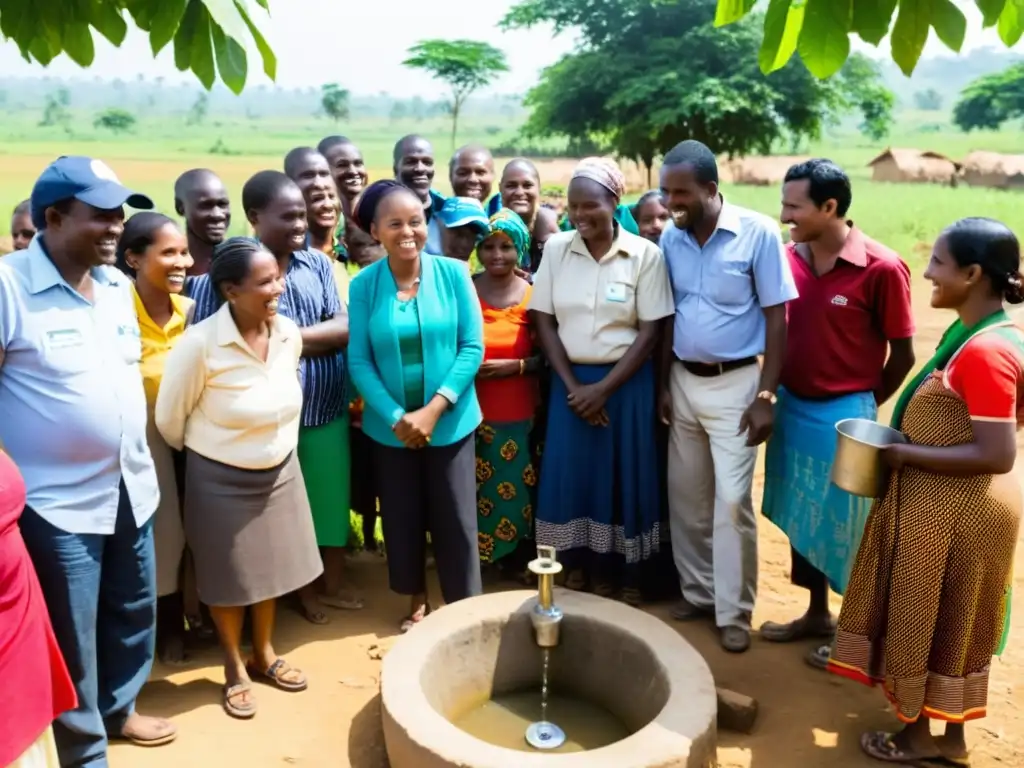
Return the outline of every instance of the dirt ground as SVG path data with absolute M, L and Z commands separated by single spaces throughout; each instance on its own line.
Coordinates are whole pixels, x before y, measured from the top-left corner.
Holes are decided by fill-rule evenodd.
M 388 768 L 380 725 L 378 686 L 381 655 L 396 638 L 397 619 L 402 613 L 403 601 L 388 592 L 384 562 L 360 560 L 353 565 L 353 574 L 367 595 L 368 609 L 354 613 L 333 613 L 328 626 L 311 626 L 290 610 L 282 613 L 278 634 L 278 650 L 310 676 L 310 690 L 296 695 L 258 687 L 259 715 L 251 722 L 231 721 L 219 707 L 219 690 L 223 680 L 216 650 L 207 651 L 184 670 L 157 667 L 139 702 L 139 711 L 173 718 L 181 731 L 176 743 L 153 751 L 124 745 L 113 746 L 110 761 L 115 768 L 177 768 L 181 765 L 267 767 L 294 764 L 311 768 Z M 868 728 L 893 728 L 895 723 L 880 692 L 806 668 L 801 657 L 809 645 L 777 646 L 755 640 L 750 652 L 737 657 L 721 652 L 711 626 L 675 625 L 704 655 L 719 684 L 753 696 L 760 701 L 761 716 L 752 735 L 719 734 L 720 768 L 868 768 L 879 764 L 860 754 L 858 735 Z M 993 661 L 988 718 L 967 727 L 975 768 L 1020 765 L 1024 746 L 1024 547 L 1018 547 L 1012 644 L 1004 656 Z M 806 596 L 788 583 L 788 546 L 778 530 L 762 519 L 760 528 L 761 570 L 755 626 L 766 620 L 786 621 L 801 613 Z M 919 310 L 918 359 L 927 359 L 950 318 L 945 314 L 923 309 Z M 927 308 L 927 291 L 923 285 L 915 297 L 915 307 Z M 669 622 L 666 606 L 653 606 L 649 611 Z M 761 471 L 755 479 L 755 495 L 761 497 Z

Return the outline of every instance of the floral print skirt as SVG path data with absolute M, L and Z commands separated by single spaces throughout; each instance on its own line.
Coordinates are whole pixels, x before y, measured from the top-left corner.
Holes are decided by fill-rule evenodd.
M 479 551 L 481 563 L 495 562 L 514 552 L 521 541 L 532 537 L 534 500 L 537 486 L 537 476 L 532 456 L 530 435 L 533 419 L 515 422 L 485 422 L 478 428 L 476 436 L 476 472 L 478 505 Z

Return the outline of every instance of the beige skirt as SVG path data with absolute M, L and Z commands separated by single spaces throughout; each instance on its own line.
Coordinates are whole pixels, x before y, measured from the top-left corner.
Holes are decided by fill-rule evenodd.
M 207 605 L 223 607 L 250 605 L 290 593 L 312 582 L 323 570 L 303 478 L 296 453 L 292 452 L 280 466 L 265 470 L 246 470 L 220 463 L 187 449 L 184 518 L 186 537 L 194 559 L 199 596 Z
M 43 734 L 18 758 L 7 768 L 60 768 L 52 727 L 47 727 Z
M 147 425 L 147 441 L 155 466 L 160 496 L 160 502 L 154 517 L 153 531 L 156 563 L 157 596 L 162 597 L 175 593 L 179 588 L 181 562 L 186 543 L 175 468 L 172 451 L 158 431 L 151 415 Z

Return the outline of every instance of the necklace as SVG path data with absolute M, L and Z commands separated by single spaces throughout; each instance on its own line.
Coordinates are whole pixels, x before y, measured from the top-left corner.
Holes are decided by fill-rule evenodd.
M 409 285 L 405 286 L 398 284 L 396 279 L 396 284 L 400 292 L 401 291 L 406 291 L 410 290 L 419 284 L 421 280 L 420 277 L 416 277 Z

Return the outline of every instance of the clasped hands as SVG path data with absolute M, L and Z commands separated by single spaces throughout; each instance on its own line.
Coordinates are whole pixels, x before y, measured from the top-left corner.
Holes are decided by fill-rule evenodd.
M 567 401 L 574 413 L 592 426 L 606 427 L 610 422 L 605 407 L 609 394 L 602 385 L 602 381 L 593 384 L 583 385 L 578 385 L 570 389 Z
M 395 424 L 392 429 L 397 438 L 408 448 L 415 449 L 423 448 L 429 445 L 432 433 L 443 412 L 443 408 L 431 403 L 415 411 L 405 413 Z

